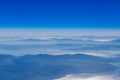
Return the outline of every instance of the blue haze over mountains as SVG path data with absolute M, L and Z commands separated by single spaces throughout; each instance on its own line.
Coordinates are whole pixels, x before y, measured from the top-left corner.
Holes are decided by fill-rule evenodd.
M 113 71 L 112 75 L 115 76 L 119 77 L 119 67 L 114 64 L 120 64 L 120 37 L 118 36 L 108 36 L 104 37 L 92 36 L 82 36 L 80 37 L 76 36 L 78 37 L 73 37 L 57 38 L 57 37 L 45 39 L 35 38 L 4 38 L 0 37 L 0 79 L 3 80 L 53 80 L 58 79 L 65 76 L 69 74 L 82 74 L 84 73 L 97 74 L 96 77 L 99 74 L 104 73 L 110 76 Z M 116 79 L 114 80 L 118 80 L 120 79 Z

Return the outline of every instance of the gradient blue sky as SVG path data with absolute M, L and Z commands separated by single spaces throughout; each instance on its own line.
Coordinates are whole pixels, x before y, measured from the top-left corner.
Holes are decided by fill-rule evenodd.
M 0 27 L 3 28 L 118 28 L 116 29 L 120 28 L 120 1 L 118 0 L 0 0 Z

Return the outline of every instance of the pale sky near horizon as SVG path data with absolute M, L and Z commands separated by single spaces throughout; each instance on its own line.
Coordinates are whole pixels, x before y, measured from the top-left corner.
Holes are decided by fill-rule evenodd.
M 41 28 L 36 29 L 28 28 L 30 29 L 26 28 L 19 28 L 21 29 L 17 28 L 13 28 L 9 29 L 10 28 L 2 29 L 1 27 L 0 32 L 0 37 L 55 37 L 64 36 L 62 37 L 67 36 L 120 36 L 120 30 L 118 29 L 79 29 L 81 28 L 77 29 L 74 29 L 70 28 L 72 29 L 57 28 L 49 29 L 46 28 L 42 29 L 44 28 L 39 29 Z

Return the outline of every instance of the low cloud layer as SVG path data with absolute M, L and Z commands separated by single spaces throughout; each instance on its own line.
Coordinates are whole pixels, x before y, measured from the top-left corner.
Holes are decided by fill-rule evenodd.
M 96 76 L 84 77 L 86 76 L 82 77 L 77 77 L 73 75 L 66 75 L 65 77 L 58 79 L 54 79 L 57 80 L 120 80 L 120 78 L 113 76 L 106 76 L 108 75 L 104 76 Z
M 98 56 L 107 57 L 112 57 L 120 54 L 119 51 L 120 53 L 120 37 L 91 37 L 85 36 L 87 37 L 80 37 L 74 38 L 76 37 L 62 38 L 56 38 L 44 39 L 28 38 L 1 38 L 0 41 L 0 54 L 9 54 L 13 55 L 20 56 L 28 54 L 50 54 L 54 55 L 71 54 L 85 54 Z M 100 40 L 97 39 L 102 39 L 102 41 Z

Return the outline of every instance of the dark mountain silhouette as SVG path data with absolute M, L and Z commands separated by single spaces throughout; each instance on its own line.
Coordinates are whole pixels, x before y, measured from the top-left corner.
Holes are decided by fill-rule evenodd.
M 56 55 L 58 56 L 39 54 L 41 55 L 28 55 L 16 57 L 17 56 L 5 55 L 0 55 L 0 79 L 3 80 L 51 80 L 59 78 L 64 76 L 68 74 L 86 73 L 99 73 L 111 71 L 117 68 L 110 64 L 109 59 L 101 57 L 86 55 L 81 54 L 69 55 L 68 54 L 64 55 Z
M 111 42 L 116 43 L 120 43 L 120 39 L 114 39 L 116 40 L 112 40 Z

